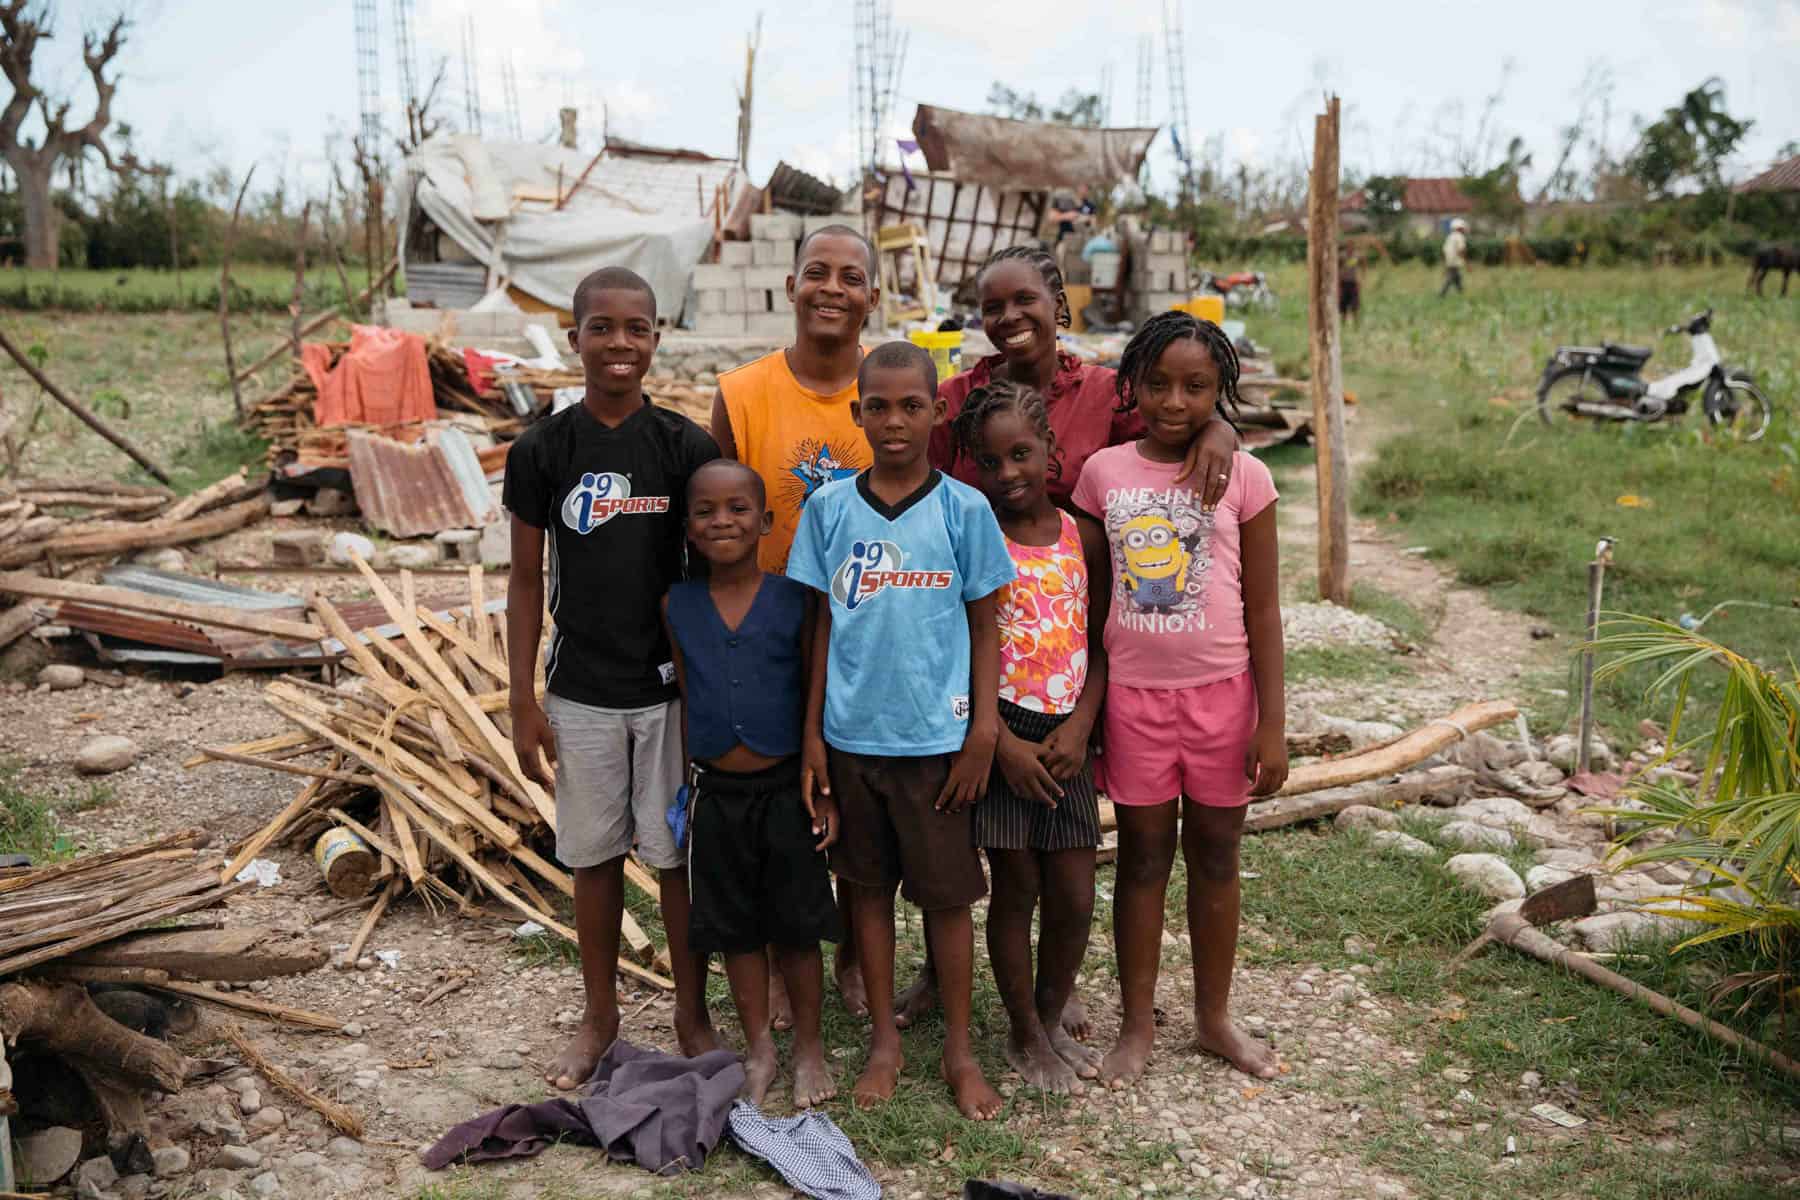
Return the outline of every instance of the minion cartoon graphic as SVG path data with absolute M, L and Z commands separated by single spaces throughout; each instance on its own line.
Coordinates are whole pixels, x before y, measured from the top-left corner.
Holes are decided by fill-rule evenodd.
M 1192 559 L 1189 549 L 1183 544 L 1173 523 L 1160 513 L 1146 513 L 1127 521 L 1119 530 L 1123 561 L 1122 580 L 1126 594 L 1140 611 L 1170 611 L 1182 600 Z

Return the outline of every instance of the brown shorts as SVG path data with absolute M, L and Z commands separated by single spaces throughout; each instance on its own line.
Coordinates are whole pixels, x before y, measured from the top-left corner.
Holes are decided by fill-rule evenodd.
M 841 813 L 840 837 L 830 852 L 830 867 L 843 880 L 867 888 L 891 888 L 899 882 L 903 897 L 926 912 L 966 907 L 988 892 L 978 853 L 973 844 L 973 805 L 954 813 L 933 807 L 948 777 L 953 755 L 947 754 L 911 757 L 865 756 L 828 747 L 830 782 Z

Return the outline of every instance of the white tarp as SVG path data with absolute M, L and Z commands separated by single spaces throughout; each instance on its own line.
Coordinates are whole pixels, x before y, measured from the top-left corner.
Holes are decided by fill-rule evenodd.
M 708 248 L 714 228 L 710 211 L 716 187 L 737 174 L 733 162 L 708 159 L 605 154 L 559 211 L 553 206 L 558 187 L 567 195 L 592 160 L 592 153 L 550 145 L 495 141 L 459 134 L 432 137 L 407 162 L 404 214 L 416 204 L 445 235 L 503 279 L 544 303 L 567 309 L 578 280 L 601 266 L 625 266 L 643 276 L 655 291 L 660 316 L 678 317 L 693 268 Z M 403 220 L 402 262 L 406 254 Z

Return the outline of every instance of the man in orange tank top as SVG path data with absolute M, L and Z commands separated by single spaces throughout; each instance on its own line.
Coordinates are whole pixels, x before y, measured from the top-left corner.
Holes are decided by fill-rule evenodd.
M 795 310 L 795 343 L 721 375 L 710 427 L 724 457 L 738 459 L 762 476 L 774 522 L 758 546 L 759 564 L 764 571 L 783 573 L 805 501 L 825 482 L 856 475 L 871 464 L 869 445 L 851 416 L 863 351 L 859 338 L 865 320 L 879 299 L 874 251 L 865 237 L 846 224 L 821 227 L 802 240 L 785 291 Z M 845 915 L 846 938 L 835 948 L 834 979 L 846 1006 L 856 1016 L 867 1014 L 867 997 Z M 771 972 L 771 1013 L 778 1030 L 791 1025 L 791 1011 L 777 973 Z

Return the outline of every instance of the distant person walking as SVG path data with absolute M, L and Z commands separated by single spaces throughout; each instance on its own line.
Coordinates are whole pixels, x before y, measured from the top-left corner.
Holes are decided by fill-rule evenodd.
M 1443 244 L 1443 254 L 1445 266 L 1445 277 L 1439 294 L 1441 299 L 1453 289 L 1459 294 L 1463 293 L 1463 273 L 1467 259 L 1467 222 L 1460 218 L 1451 221 L 1450 230 Z
M 1360 263 L 1358 256 L 1340 249 L 1338 257 L 1339 277 L 1339 289 L 1338 300 L 1341 319 L 1346 322 L 1353 321 L 1360 323 L 1361 296 L 1359 271 Z

